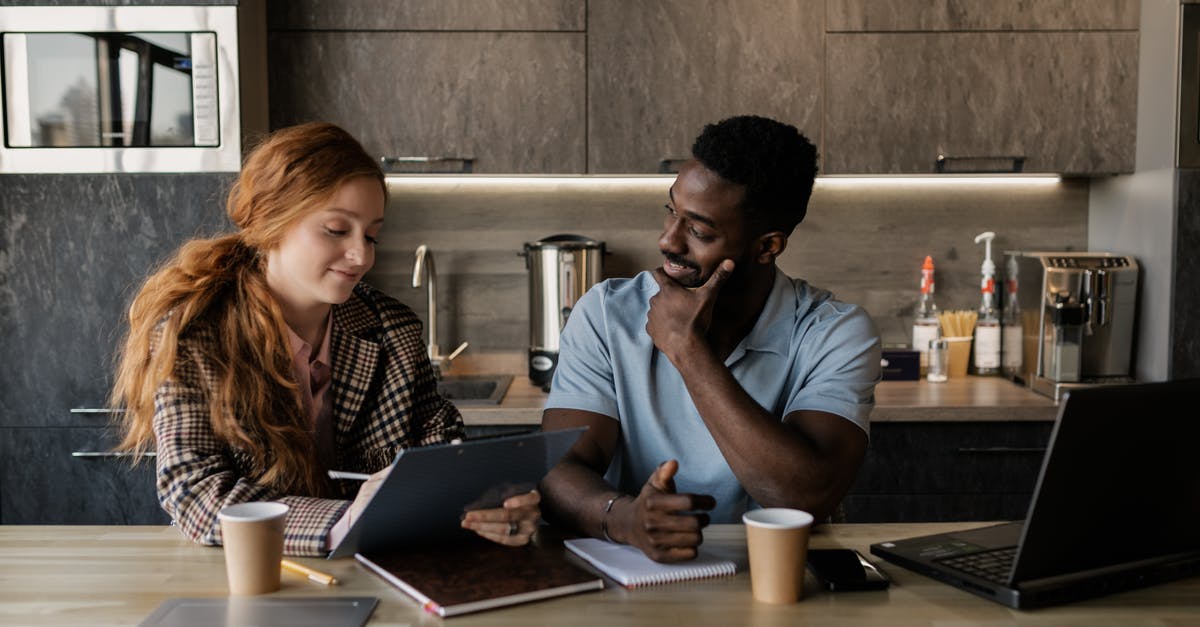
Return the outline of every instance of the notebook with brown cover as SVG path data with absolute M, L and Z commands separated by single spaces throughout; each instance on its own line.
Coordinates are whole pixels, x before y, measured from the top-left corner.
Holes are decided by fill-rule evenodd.
M 355 558 L 367 568 L 419 602 L 427 612 L 445 617 L 604 588 L 603 579 L 569 562 L 561 545 L 555 542 L 542 547 L 532 543 L 523 547 L 507 547 L 473 536 L 465 537 L 461 542 L 447 543 L 368 556 L 356 553 Z

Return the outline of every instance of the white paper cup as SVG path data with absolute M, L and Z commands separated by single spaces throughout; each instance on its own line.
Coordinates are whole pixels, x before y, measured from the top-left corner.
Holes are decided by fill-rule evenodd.
M 746 512 L 743 517 L 747 539 L 753 597 L 758 601 L 775 604 L 794 603 L 802 597 L 809 536 L 814 519 L 810 513 L 801 510 L 785 508 L 764 508 Z
M 218 513 L 223 539 L 227 576 L 231 595 L 252 595 L 279 591 L 285 522 L 289 508 L 286 504 L 275 502 L 248 502 L 225 507 Z

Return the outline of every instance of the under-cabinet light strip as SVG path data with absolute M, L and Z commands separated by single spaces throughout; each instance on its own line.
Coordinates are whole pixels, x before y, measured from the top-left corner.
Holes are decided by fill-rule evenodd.
M 674 175 L 614 176 L 593 175 L 529 176 L 520 175 L 504 176 L 469 175 L 426 175 L 388 174 L 387 181 L 390 186 L 485 187 L 499 186 L 568 188 L 591 187 L 646 187 L 658 189 L 673 182 Z M 874 186 L 902 186 L 906 187 L 979 185 L 994 186 L 1032 186 L 1053 185 L 1062 182 L 1059 175 L 948 175 L 845 176 L 821 176 L 816 179 L 816 187 L 840 188 Z

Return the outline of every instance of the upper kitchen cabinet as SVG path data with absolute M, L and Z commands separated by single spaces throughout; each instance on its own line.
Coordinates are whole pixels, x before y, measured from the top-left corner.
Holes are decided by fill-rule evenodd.
M 823 173 L 931 173 L 939 171 L 998 171 L 1020 167 L 1022 171 L 1086 175 L 1133 172 L 1135 153 L 1139 3 L 1135 0 L 1062 0 L 1032 3 L 1015 0 L 971 4 L 906 0 L 830 1 L 826 37 Z
M 584 0 L 403 0 L 355 0 L 351 2 L 323 0 L 268 0 L 269 27 L 278 30 L 409 30 L 442 31 L 449 30 L 472 31 L 584 31 Z
M 482 173 L 579 173 L 585 171 L 585 45 L 583 32 L 453 32 L 272 30 L 269 37 L 270 72 L 270 119 L 274 128 L 312 120 L 325 120 L 341 125 L 358 138 L 371 154 L 382 157 L 446 160 L 447 171 Z
M 658 173 L 665 160 L 667 169 L 677 168 L 677 160 L 690 156 L 691 143 L 704 125 L 735 114 L 758 114 L 776 118 L 798 126 L 815 143 L 820 143 L 821 73 L 824 0 L 664 0 L 646 3 L 642 0 L 606 0 L 588 3 L 588 171 L 595 173 Z

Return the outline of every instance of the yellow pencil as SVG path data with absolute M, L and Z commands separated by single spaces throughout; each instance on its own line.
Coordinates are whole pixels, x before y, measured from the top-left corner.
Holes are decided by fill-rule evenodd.
M 317 571 L 295 562 L 283 558 L 281 565 L 284 569 L 305 576 L 312 581 L 326 585 L 339 584 L 338 580 L 331 575 Z

